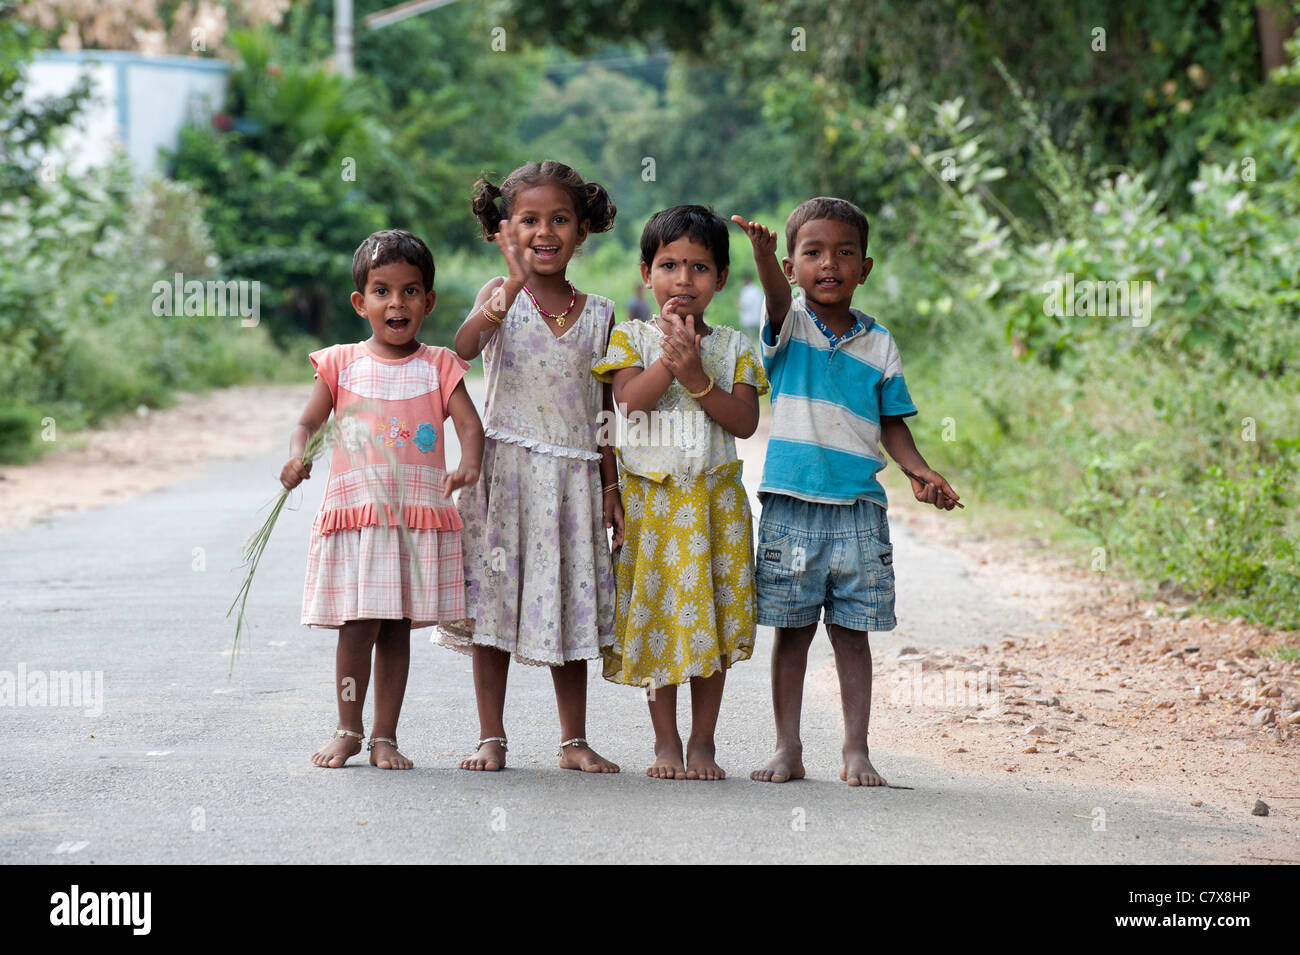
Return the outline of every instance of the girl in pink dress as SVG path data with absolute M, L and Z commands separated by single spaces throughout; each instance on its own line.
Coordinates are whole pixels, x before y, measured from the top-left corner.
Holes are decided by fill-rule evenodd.
M 459 497 L 458 508 L 464 522 L 467 620 L 439 626 L 435 640 L 472 655 L 481 738 L 475 754 L 460 764 L 464 770 L 499 770 L 505 766 L 507 744 L 503 716 L 509 662 L 550 667 L 559 712 L 561 768 L 597 773 L 618 772 L 618 766 L 596 753 L 585 738 L 587 666 L 613 640 L 614 586 L 608 527 L 614 528 L 614 547 L 621 545 L 623 519 L 612 447 L 598 445 L 602 410 L 612 414 L 611 390 L 591 377 L 590 368 L 605 352 L 614 318 L 610 299 L 580 292 L 565 278 L 568 262 L 588 233 L 609 230 L 616 211 L 605 189 L 560 162 L 531 162 L 511 173 L 499 187 L 480 179 L 475 188 L 474 210 L 487 237 L 498 244 L 509 273 L 485 283 L 454 342 L 460 358 L 471 359 L 482 352 L 487 389 L 483 481 Z
M 324 500 L 313 525 L 302 611 L 302 624 L 339 630 L 336 665 L 339 723 L 331 741 L 311 756 L 317 766 L 337 769 L 360 750 L 364 733 L 362 719 L 373 648 L 376 691 L 372 734 L 368 747 L 371 764 L 383 769 L 410 769 L 413 763 L 397 749 L 396 730 L 409 669 L 410 630 L 465 616 L 460 516 L 448 495 L 477 481 L 483 446 L 483 428 L 462 380 L 468 364 L 448 349 L 421 344 L 415 337 L 435 303 L 433 258 L 424 243 L 410 233 L 392 230 L 372 234 L 354 253 L 352 306 L 370 324 L 372 335 L 367 341 L 332 346 L 309 355 L 317 374 L 315 389 L 290 441 L 291 456 L 281 472 L 281 484 L 291 489 L 310 476 L 311 465 L 300 460 L 307 440 L 334 412 L 340 424 Z M 450 415 L 462 449 L 459 469 L 447 474 L 444 456 L 444 422 Z

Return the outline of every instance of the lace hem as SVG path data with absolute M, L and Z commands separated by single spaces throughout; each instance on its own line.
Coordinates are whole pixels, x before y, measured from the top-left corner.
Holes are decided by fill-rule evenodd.
M 590 461 L 599 461 L 601 457 L 600 453 L 551 444 L 508 432 L 501 431 L 491 427 L 485 427 L 484 432 L 485 436 L 507 443 L 519 445 L 529 449 L 554 456 L 571 458 Z

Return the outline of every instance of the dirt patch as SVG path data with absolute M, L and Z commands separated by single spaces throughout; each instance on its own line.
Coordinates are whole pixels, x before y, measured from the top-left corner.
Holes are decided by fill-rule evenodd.
M 57 436 L 60 449 L 31 464 L 0 469 L 0 530 L 16 529 L 64 511 L 101 507 L 194 475 L 205 461 L 264 452 L 278 445 L 287 449 L 288 436 L 310 394 L 310 385 L 285 386 L 243 386 L 214 391 L 201 395 L 181 395 L 173 408 L 126 417 L 101 430 Z
M 1194 616 L 1137 597 L 1131 587 L 1104 575 L 1085 573 L 1042 554 L 1026 553 L 1025 542 L 964 537 L 939 515 L 909 508 L 898 522 L 929 541 L 959 546 L 977 583 L 1067 624 L 1052 634 L 1007 634 L 1001 639 L 954 652 L 914 644 L 876 655 L 873 736 L 882 748 L 915 753 L 964 770 L 1105 785 L 1179 798 L 1192 806 L 1249 815 L 1261 799 L 1270 813 L 1258 821 L 1279 833 L 1300 834 L 1300 664 L 1277 657 L 1275 648 L 1300 644 L 1300 634 Z M 836 693 L 833 663 L 812 675 L 820 692 Z M 1287 860 L 1300 861 L 1298 849 Z

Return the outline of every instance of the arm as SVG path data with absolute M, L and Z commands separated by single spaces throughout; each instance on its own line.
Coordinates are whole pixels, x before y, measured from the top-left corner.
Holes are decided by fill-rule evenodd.
M 282 469 L 280 480 L 285 489 L 291 489 L 310 477 L 312 462 L 303 462 L 302 458 L 307 441 L 328 419 L 333 407 L 333 399 L 329 387 L 324 380 L 317 379 L 307 405 L 297 424 L 291 433 L 290 444 L 290 459 Z
M 777 240 L 775 231 L 766 228 L 739 215 L 732 215 L 732 221 L 738 224 L 749 236 L 753 249 L 759 282 L 763 290 L 769 319 L 774 333 L 778 333 L 792 302 L 789 280 L 785 275 L 776 257 Z
M 526 273 L 521 252 L 511 220 L 503 220 L 495 240 L 506 261 L 508 272 L 507 276 L 493 278 L 480 289 L 472 309 L 453 339 L 454 350 L 464 360 L 471 361 L 480 354 L 486 344 L 499 328 L 499 324 L 490 320 L 478 310 L 484 305 L 503 317 L 526 283 Z
M 952 510 L 960 498 L 942 476 L 930 468 L 916 447 L 908 425 L 903 417 L 881 415 L 881 440 L 886 451 L 903 470 L 912 472 L 916 477 L 908 476 L 917 501 L 934 505 L 938 509 Z
M 462 379 L 457 385 L 448 401 L 448 412 L 454 424 L 461 449 L 461 455 L 458 468 L 447 476 L 445 491 L 447 495 L 459 487 L 471 485 L 478 481 L 484 445 L 484 433 L 480 419 Z

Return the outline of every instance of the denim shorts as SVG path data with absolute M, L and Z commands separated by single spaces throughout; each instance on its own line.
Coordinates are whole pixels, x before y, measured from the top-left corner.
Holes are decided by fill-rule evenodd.
M 791 628 L 816 623 L 824 606 L 826 624 L 862 631 L 888 631 L 896 627 L 894 573 L 886 509 L 867 499 L 844 505 L 809 502 L 785 495 L 768 493 L 761 496 L 762 505 L 755 564 L 758 612 L 756 621 L 761 625 Z

